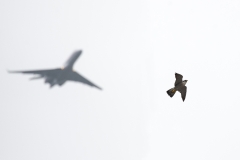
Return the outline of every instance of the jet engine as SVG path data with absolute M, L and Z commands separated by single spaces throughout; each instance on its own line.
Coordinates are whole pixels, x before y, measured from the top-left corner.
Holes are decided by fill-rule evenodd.
M 60 80 L 62 81 L 58 81 L 58 85 L 61 86 L 67 81 L 65 80 Z
M 52 83 L 53 82 L 53 78 L 47 77 L 45 79 L 45 83 Z

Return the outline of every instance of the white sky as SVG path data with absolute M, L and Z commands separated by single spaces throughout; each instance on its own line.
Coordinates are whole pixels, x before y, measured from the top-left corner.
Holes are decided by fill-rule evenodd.
M 0 160 L 80 160 L 177 160 L 240 160 L 240 154 L 240 108 L 239 91 L 240 47 L 240 1 L 234 0 L 204 0 L 198 1 L 186 0 L 182 1 L 176 0 L 139 0 L 105 1 L 49 0 L 34 1 L 28 0 L 15 1 L 0 0 L 0 73 L 1 77 L 0 92 Z M 74 69 L 96 84 L 103 88 L 103 92 L 80 83 L 68 82 L 62 87 L 55 87 L 51 90 L 42 80 L 28 81 L 31 76 L 7 73 L 7 69 L 14 70 L 49 69 L 62 66 L 72 52 L 81 48 L 84 52 L 75 65 Z M 187 81 L 188 90 L 185 103 L 178 92 L 172 99 L 165 92 L 173 86 L 175 79 L 174 72 L 182 74 Z

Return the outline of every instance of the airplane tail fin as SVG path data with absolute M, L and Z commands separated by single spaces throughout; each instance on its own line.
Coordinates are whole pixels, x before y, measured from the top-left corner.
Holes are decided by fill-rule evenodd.
M 177 91 L 173 88 L 172 88 L 168 90 L 167 93 L 170 97 L 173 97 L 176 92 Z

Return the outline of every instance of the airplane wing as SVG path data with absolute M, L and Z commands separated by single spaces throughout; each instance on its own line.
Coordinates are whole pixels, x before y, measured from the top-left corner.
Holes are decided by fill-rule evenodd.
M 74 72 L 72 72 L 68 75 L 67 80 L 75 81 L 84 83 L 85 84 L 89 85 L 93 87 L 95 87 L 101 90 L 103 89 L 99 87 L 88 80 L 76 72 L 72 71 Z
M 10 73 L 16 73 L 31 74 L 38 74 L 42 76 L 58 76 L 61 71 L 61 69 L 51 69 L 47 70 L 37 70 L 23 71 L 7 71 Z

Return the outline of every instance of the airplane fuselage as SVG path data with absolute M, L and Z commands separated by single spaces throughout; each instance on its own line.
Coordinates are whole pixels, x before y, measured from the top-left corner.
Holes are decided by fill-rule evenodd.
M 77 51 L 73 53 L 65 63 L 63 67 L 63 69 L 70 70 L 72 70 L 74 64 L 81 54 L 83 52 L 80 50 L 81 51 Z
M 59 85 L 60 86 L 64 84 L 67 80 L 68 75 L 72 73 L 70 72 L 73 72 L 73 68 L 74 64 L 81 54 L 83 52 L 80 50 L 81 51 L 77 51 L 73 53 L 65 63 L 63 67 L 60 69 L 59 70 L 58 74 L 53 77 L 54 76 L 44 76 L 45 80 L 45 83 L 49 83 L 51 88 L 52 87 L 55 85 Z

